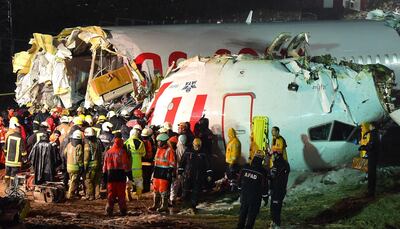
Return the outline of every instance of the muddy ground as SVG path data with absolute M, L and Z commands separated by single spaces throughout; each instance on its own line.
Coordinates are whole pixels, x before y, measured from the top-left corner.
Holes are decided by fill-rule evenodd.
M 400 228 L 400 167 L 393 168 L 381 168 L 378 172 L 377 194 L 375 198 L 366 197 L 366 185 L 365 174 L 349 168 L 323 173 L 292 173 L 289 183 L 289 187 L 282 212 L 283 228 Z M 97 200 L 93 201 L 77 200 L 54 204 L 46 204 L 30 201 L 31 209 L 28 217 L 24 219 L 22 227 L 13 228 L 161 228 L 235 228 L 240 205 L 236 195 L 219 193 L 206 194 L 199 205 L 199 210 L 196 215 L 189 214 L 186 209 L 176 208 L 170 208 L 170 214 L 157 214 L 146 210 L 152 203 L 152 197 L 151 193 L 146 193 L 140 201 L 135 200 L 128 203 L 128 216 L 119 216 L 117 205 L 114 210 L 116 215 L 108 218 L 104 214 L 105 200 Z M 260 213 L 256 222 L 255 228 L 267 228 L 270 222 L 269 207 L 261 207 Z M 0 185 L 0 193 L 3 193 L 3 185 Z M 33 197 L 28 195 L 29 200 Z

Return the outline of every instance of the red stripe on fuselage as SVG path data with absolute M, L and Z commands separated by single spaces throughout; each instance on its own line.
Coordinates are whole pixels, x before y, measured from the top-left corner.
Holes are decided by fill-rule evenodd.
M 157 102 L 159 98 L 163 93 L 166 89 L 172 82 L 168 82 L 168 83 L 163 84 L 159 89 L 149 110 L 150 111 L 154 109 L 156 107 L 157 103 Z M 154 113 L 152 113 L 148 121 L 148 123 L 151 123 L 151 119 L 152 119 Z
M 207 95 L 197 95 L 196 98 L 191 115 L 190 120 L 190 126 L 192 130 L 193 132 L 196 121 L 197 123 L 201 117 L 203 113 L 207 97 Z
M 176 115 L 178 109 L 181 101 L 182 97 L 176 97 L 178 98 L 173 98 L 170 104 L 168 104 L 168 110 L 166 115 L 165 118 L 164 122 L 169 122 L 173 125 Z

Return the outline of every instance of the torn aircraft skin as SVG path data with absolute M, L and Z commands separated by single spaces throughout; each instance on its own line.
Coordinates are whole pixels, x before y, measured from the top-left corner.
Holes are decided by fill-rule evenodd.
M 58 106 L 68 108 L 79 106 L 81 101 L 85 101 L 85 107 L 96 105 L 103 105 L 122 95 L 133 92 L 134 97 L 138 96 L 140 85 L 144 80 L 136 65 L 125 56 L 119 53 L 108 40 L 108 35 L 102 28 L 95 26 L 86 27 L 66 28 L 56 36 L 34 33 L 30 43 L 32 47 L 27 51 L 16 53 L 13 59 L 13 70 L 17 75 L 16 101 L 20 106 L 25 105 L 32 107 L 33 111 L 40 109 L 43 104 L 51 108 Z M 109 87 L 99 87 L 100 80 L 102 84 L 106 83 Z
M 232 127 L 237 131 L 242 147 L 243 162 L 248 159 L 250 148 L 250 137 L 259 138 L 251 125 L 255 118 L 263 117 L 267 122 L 264 126 L 278 126 L 286 140 L 289 160 L 291 167 L 296 170 L 316 170 L 339 167 L 351 162 L 352 158 L 358 154 L 358 146 L 353 142 L 357 137 L 358 126 L 363 122 L 381 121 L 388 117 L 389 113 L 395 112 L 398 108 L 391 93 L 394 80 L 394 72 L 382 65 L 359 65 L 347 62 L 338 63 L 329 56 L 276 60 L 266 60 L 249 55 L 225 56 L 209 58 L 196 57 L 180 63 L 177 69 L 161 82 L 161 87 L 149 108 L 155 108 L 151 124 L 159 125 L 167 121 L 173 123 L 173 127 L 177 128 L 177 123 L 190 120 L 192 128 L 203 114 L 210 120 L 210 128 L 219 138 L 219 150 L 224 152 L 224 143 L 227 139 L 227 130 Z M 271 134 L 267 133 L 266 137 L 272 139 Z

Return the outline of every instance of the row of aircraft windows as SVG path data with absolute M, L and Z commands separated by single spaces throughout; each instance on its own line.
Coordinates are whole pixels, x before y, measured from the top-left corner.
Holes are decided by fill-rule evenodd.
M 393 54 L 391 55 L 387 54 L 382 56 L 378 55 L 374 56 L 369 55 L 365 57 L 361 56 L 356 57 L 352 56 L 353 57 L 347 58 L 343 57 L 342 59 L 346 60 L 351 61 L 358 64 L 373 64 L 377 63 L 384 64 L 396 64 L 400 63 L 399 60 L 399 59 L 397 54 Z

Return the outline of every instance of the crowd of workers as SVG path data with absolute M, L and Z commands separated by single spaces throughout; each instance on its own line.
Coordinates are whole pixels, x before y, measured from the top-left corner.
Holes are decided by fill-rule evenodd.
M 173 132 L 171 124 L 167 122 L 160 126 L 147 126 L 147 116 L 138 109 L 131 111 L 123 109 L 117 115 L 114 111 L 96 112 L 79 108 L 73 112 L 60 108 L 48 109 L 44 106 L 41 111 L 32 115 L 25 109 L 11 110 L 0 119 L 0 139 L 3 146 L 6 171 L 5 182 L 6 186 L 13 185 L 16 174 L 26 165 L 34 171 L 34 183 L 38 185 L 62 179 L 67 190 L 67 199 L 83 198 L 89 201 L 101 197 L 101 189 L 107 189 L 106 215 L 112 215 L 114 204 L 118 202 L 121 215 L 127 214 L 126 199 L 140 198 L 143 191 L 150 191 L 152 183 L 154 198 L 150 210 L 164 212 L 168 210 L 168 206 L 183 200 L 194 213 L 202 190 L 210 190 L 216 178 L 213 173 L 210 164 L 212 153 L 213 135 L 208 126 L 208 119 L 203 117 L 195 124 L 193 133 L 189 122 L 183 122 L 178 124 L 178 133 Z M 267 152 L 259 151 L 253 152 L 249 158 L 251 162 L 242 169 L 239 163 L 241 156 L 241 144 L 233 128 L 228 131 L 229 140 L 226 146 L 227 179 L 230 191 L 241 190 L 241 204 L 238 228 L 252 228 L 259 211 L 262 197 L 266 203 L 271 195 L 271 216 L 273 225 L 280 226 L 280 214 L 290 168 L 287 161 L 286 142 L 279 134 L 279 128 L 275 126 L 272 130 L 273 139 L 271 147 Z

